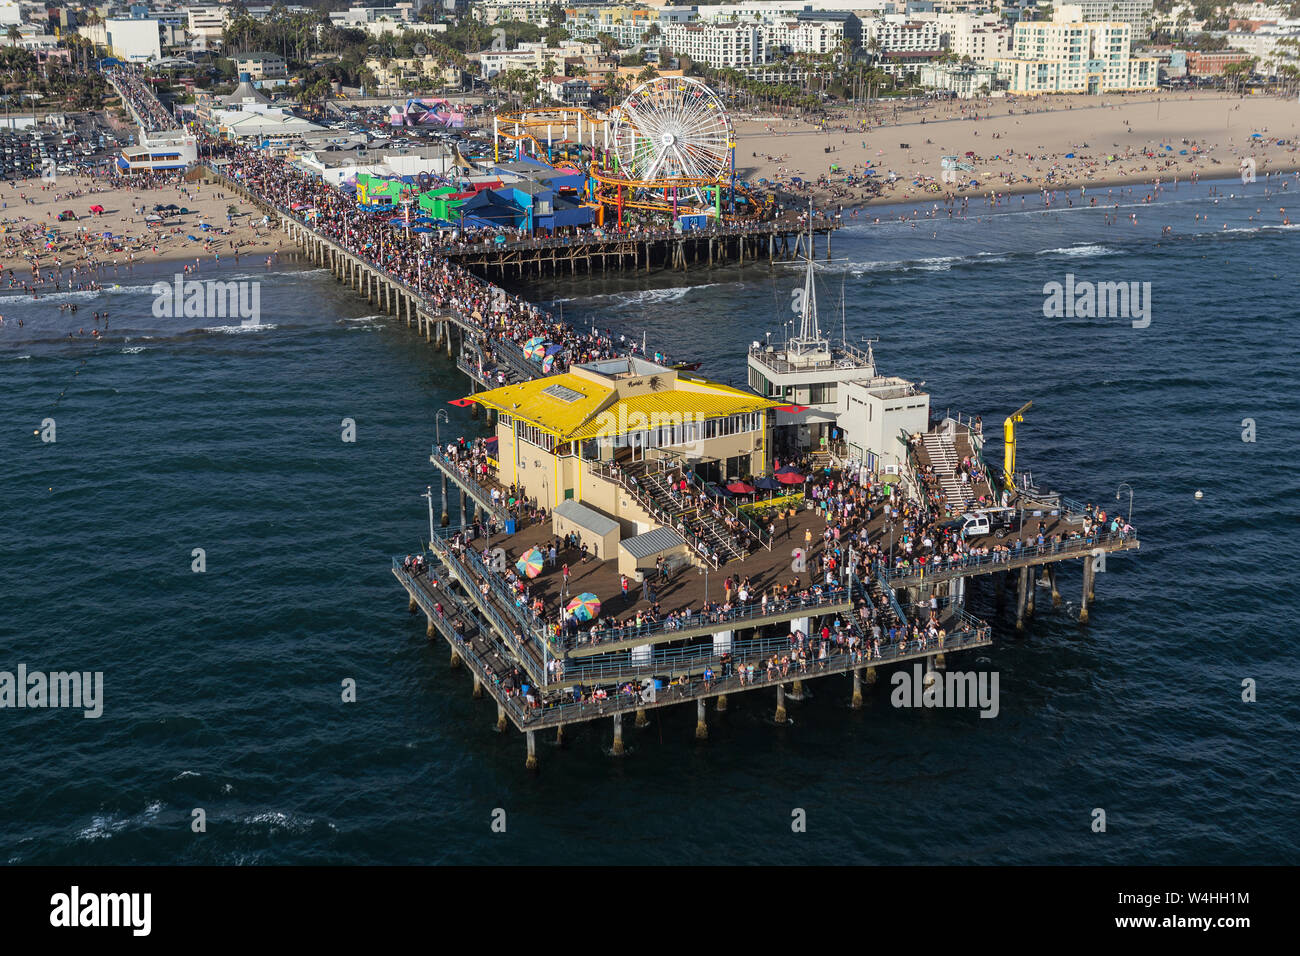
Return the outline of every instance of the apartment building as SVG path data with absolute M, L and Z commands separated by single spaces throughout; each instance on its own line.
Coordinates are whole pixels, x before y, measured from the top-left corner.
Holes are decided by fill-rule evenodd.
M 671 24 L 663 29 L 663 45 L 677 55 L 718 68 L 740 68 L 764 62 L 766 57 L 758 26 L 731 22 L 708 22 L 688 24 Z
M 999 75 L 1007 81 L 1009 92 L 1031 95 L 1068 92 L 1093 94 L 1156 89 L 1159 63 L 1155 57 L 1133 57 L 1131 51 L 1132 26 L 1118 21 L 1084 22 L 1079 5 L 1066 5 L 1057 9 L 1051 22 L 1022 22 L 1015 25 L 1011 56 L 995 61 Z
M 283 57 L 276 54 L 265 52 L 248 52 L 236 58 L 236 73 L 241 74 L 247 74 L 251 80 L 257 81 L 276 80 L 282 80 L 287 78 L 288 74 L 287 64 Z

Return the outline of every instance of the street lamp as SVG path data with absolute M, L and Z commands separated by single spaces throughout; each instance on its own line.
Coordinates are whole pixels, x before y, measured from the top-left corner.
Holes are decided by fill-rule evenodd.
M 1131 525 L 1131 520 L 1133 500 L 1133 487 L 1126 482 L 1121 482 L 1117 490 L 1115 497 L 1117 501 L 1121 500 L 1121 494 L 1123 489 L 1128 488 L 1130 499 L 1129 503 L 1128 518 L 1126 523 Z
M 431 549 L 432 547 L 432 539 L 434 536 L 434 525 L 433 506 L 432 502 L 433 498 L 431 485 L 426 486 L 426 492 L 420 497 L 425 497 L 428 503 L 429 539 Z
M 704 604 L 707 605 L 708 601 L 708 574 L 709 570 L 707 565 L 702 566 L 698 572 L 704 576 Z
M 435 418 L 435 439 L 438 446 L 439 455 L 443 454 L 440 438 L 440 422 L 444 420 L 449 421 L 449 413 L 444 409 L 440 408 L 436 411 Z

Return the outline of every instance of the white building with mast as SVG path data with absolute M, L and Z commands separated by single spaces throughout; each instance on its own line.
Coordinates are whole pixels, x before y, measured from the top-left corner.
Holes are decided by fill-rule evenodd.
M 772 345 L 770 332 L 765 342 L 752 342 L 748 356 L 748 386 L 760 395 L 786 404 L 776 409 L 772 441 L 775 454 L 807 451 L 831 454 L 863 462 L 869 470 L 891 471 L 906 463 L 906 436 L 929 430 L 929 396 L 918 384 L 903 378 L 878 374 L 870 341 L 864 351 L 848 343 L 845 335 L 837 345 L 821 333 L 817 308 L 814 263 L 809 257 L 803 288 L 794 290 L 799 332 L 780 345 Z

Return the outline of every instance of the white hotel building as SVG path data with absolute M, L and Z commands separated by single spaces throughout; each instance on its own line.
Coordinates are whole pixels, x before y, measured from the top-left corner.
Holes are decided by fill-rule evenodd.
M 715 68 L 741 68 L 765 62 L 765 48 L 761 40 L 759 25 L 719 22 L 706 24 L 669 24 L 663 27 L 663 45 L 677 55 L 684 55 L 695 61 L 706 63 Z
M 1157 83 L 1157 58 L 1134 58 L 1131 54 L 1131 25 L 1119 22 L 1084 22 L 1078 5 L 1066 5 L 1056 9 L 1052 22 L 1023 22 L 1015 24 L 1012 55 L 996 62 L 999 75 L 1008 82 L 1008 91 L 1016 94 L 1073 93 L 1100 94 L 1127 91 L 1155 90 Z

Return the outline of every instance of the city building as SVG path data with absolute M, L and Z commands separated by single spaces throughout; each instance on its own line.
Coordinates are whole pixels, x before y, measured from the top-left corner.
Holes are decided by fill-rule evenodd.
M 247 74 L 252 81 L 279 80 L 287 79 L 288 74 L 287 64 L 284 58 L 276 54 L 264 52 L 250 52 L 241 55 L 235 59 L 237 72 L 242 75 Z
M 670 24 L 663 28 L 663 45 L 675 55 L 688 57 L 693 61 L 704 63 L 716 68 L 738 68 L 765 62 L 766 57 L 758 26 L 729 22 L 705 22 L 688 24 Z
M 996 64 L 1000 76 L 1007 82 L 1009 92 L 1018 94 L 1071 93 L 1101 94 L 1128 91 L 1155 90 L 1158 79 L 1158 63 L 1155 57 L 1133 57 L 1131 51 L 1131 25 L 1120 22 L 1087 22 L 1082 20 L 1079 6 L 1071 4 L 1057 8 L 1052 21 L 1019 22 L 1015 25 L 1012 55 L 998 60 Z

